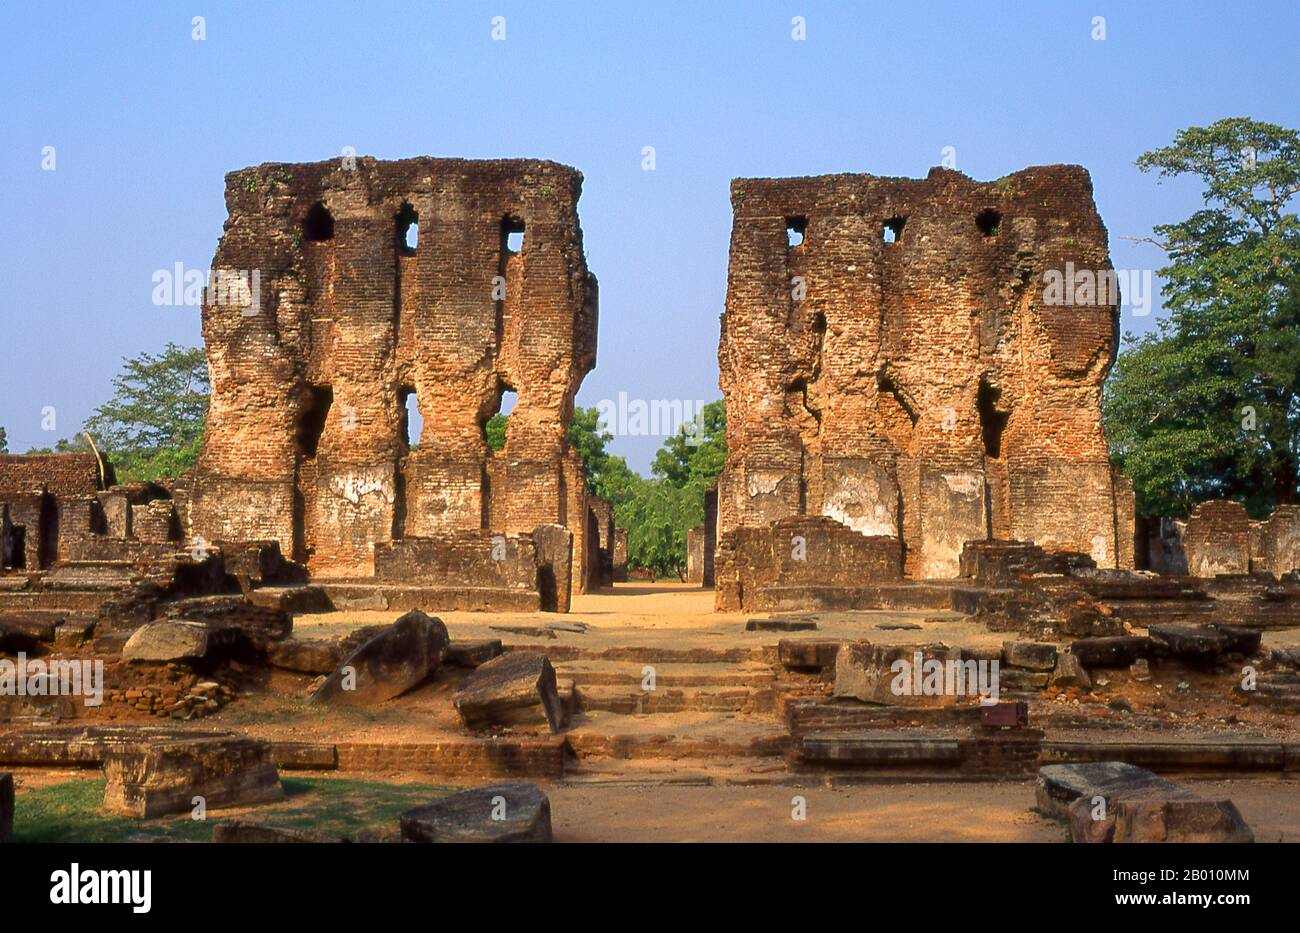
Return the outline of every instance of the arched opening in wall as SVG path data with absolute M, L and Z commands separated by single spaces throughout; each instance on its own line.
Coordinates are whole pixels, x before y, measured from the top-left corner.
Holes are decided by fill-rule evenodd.
M 502 250 L 503 256 L 515 255 L 522 252 L 524 244 L 525 224 L 522 219 L 512 216 L 508 216 L 502 220 Z
M 978 214 L 976 218 L 976 225 L 984 237 L 992 237 L 997 235 L 1001 226 L 1002 218 L 998 211 L 991 209 L 985 209 Z
M 300 456 L 307 459 L 314 459 L 317 455 L 320 440 L 323 434 L 327 417 L 333 401 L 333 392 L 331 386 L 311 386 L 299 412 L 296 423 L 295 438 L 296 446 Z
M 418 246 L 419 231 L 418 214 L 409 203 L 404 203 L 396 216 L 396 241 L 399 255 L 412 256 L 416 254 Z
M 334 233 L 334 220 L 331 214 L 322 202 L 316 202 L 311 208 L 303 221 L 302 226 L 303 239 L 307 242 L 319 242 L 332 240 Z
M 907 219 L 905 216 L 895 216 L 884 221 L 882 225 L 882 239 L 884 243 L 889 244 L 900 242 Z
M 491 455 L 505 448 L 509 415 L 512 411 L 517 401 L 517 394 L 513 389 L 503 386 L 499 391 L 498 397 L 497 410 L 485 420 L 483 426 L 484 440 Z
M 418 401 L 417 393 L 414 387 L 404 386 L 399 389 L 399 404 L 402 410 L 400 436 L 408 452 L 418 446 L 422 434 L 423 420 Z
M 1009 413 L 998 408 L 1001 392 L 986 379 L 982 377 L 977 394 L 977 406 L 983 437 L 985 455 L 992 459 L 1001 459 L 1003 433 L 1009 418 Z
M 803 217 L 788 217 L 786 223 L 787 249 L 796 249 L 804 244 L 806 240 L 807 219 Z

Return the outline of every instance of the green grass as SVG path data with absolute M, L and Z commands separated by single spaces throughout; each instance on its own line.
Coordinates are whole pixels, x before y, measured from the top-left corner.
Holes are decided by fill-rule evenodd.
M 207 820 L 195 820 L 186 814 L 143 821 L 102 811 L 104 780 L 72 780 L 19 794 L 16 798 L 13 843 L 120 842 L 133 834 L 141 833 L 200 841 L 210 840 L 214 824 L 228 818 L 249 819 L 280 826 L 311 830 L 349 837 L 364 827 L 378 825 L 395 828 L 401 812 L 459 789 L 443 784 L 396 784 L 340 778 L 298 777 L 281 779 L 287 796 L 282 802 L 234 811 L 209 811 Z

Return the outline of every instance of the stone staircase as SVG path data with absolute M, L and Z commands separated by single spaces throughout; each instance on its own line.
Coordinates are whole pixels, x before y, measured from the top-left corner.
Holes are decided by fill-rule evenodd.
M 784 757 L 790 742 L 784 715 L 786 703 L 792 698 L 811 696 L 826 689 L 811 676 L 789 673 L 777 662 L 775 648 L 700 649 L 622 648 L 612 651 L 587 652 L 559 649 L 553 658 L 563 694 L 572 694 L 572 716 L 565 736 L 575 759 L 566 770 L 566 779 L 588 783 L 648 783 L 751 782 L 760 774 L 765 781 L 786 776 L 788 770 Z

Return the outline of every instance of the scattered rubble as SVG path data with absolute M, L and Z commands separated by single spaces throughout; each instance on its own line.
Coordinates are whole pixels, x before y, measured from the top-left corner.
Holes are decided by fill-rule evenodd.
M 414 609 L 363 643 L 347 656 L 312 695 L 311 703 L 370 704 L 392 699 L 424 682 L 437 670 L 447 651 L 449 640 L 446 627 L 440 619 L 432 618 Z
M 548 843 L 553 839 L 549 798 L 535 785 L 522 783 L 503 783 L 456 793 L 427 805 L 406 811 L 400 819 L 402 841 L 430 843 Z
M 545 654 L 528 651 L 511 651 L 479 666 L 465 680 L 452 699 L 466 727 L 476 729 L 483 727 L 546 724 L 552 733 L 560 731 L 564 714 L 558 693 L 555 670 Z

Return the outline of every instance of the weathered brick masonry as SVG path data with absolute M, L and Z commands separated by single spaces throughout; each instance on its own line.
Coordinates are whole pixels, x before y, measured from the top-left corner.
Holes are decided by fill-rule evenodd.
M 566 445 L 575 392 L 596 361 L 597 284 L 586 268 L 577 211 L 582 175 L 572 168 L 545 161 L 418 158 L 391 162 L 363 158 L 306 164 L 266 164 L 227 175 L 228 220 L 213 263 L 214 275 L 257 273 L 256 306 L 209 290 L 203 310 L 203 328 L 213 392 L 205 441 L 197 466 L 187 479 L 187 532 L 213 540 L 274 540 L 319 577 L 368 577 L 375 572 L 375 545 L 394 542 L 386 551 L 388 572 L 414 565 L 399 555 L 402 540 L 434 538 L 453 543 L 457 532 L 485 530 L 515 536 L 554 522 L 571 529 L 574 591 L 585 588 L 590 523 L 581 459 Z M 485 443 L 484 426 L 507 390 L 517 392 L 504 449 L 494 455 Z M 408 447 L 405 405 L 414 393 L 424 422 L 417 446 Z M 403 234 L 417 223 L 419 240 L 411 250 Z M 521 231 L 523 246 L 512 252 L 508 237 Z
M 1118 293 L 1074 296 L 1086 303 L 1053 304 L 1045 298 L 1045 272 L 1069 269 L 1109 273 L 1107 234 L 1093 203 L 1090 177 L 1077 165 L 1029 168 L 989 184 L 937 167 L 923 180 L 854 175 L 734 181 L 728 292 L 719 349 L 720 383 L 727 402 L 729 459 L 718 486 L 719 580 L 742 571 L 721 566 L 729 535 L 792 516 L 828 516 L 864 535 L 898 537 L 908 577 L 954 578 L 964 542 L 999 537 L 1090 553 L 1103 568 L 1134 566 L 1133 500 L 1130 484 L 1109 466 L 1100 408 L 1102 384 L 1117 352 Z

